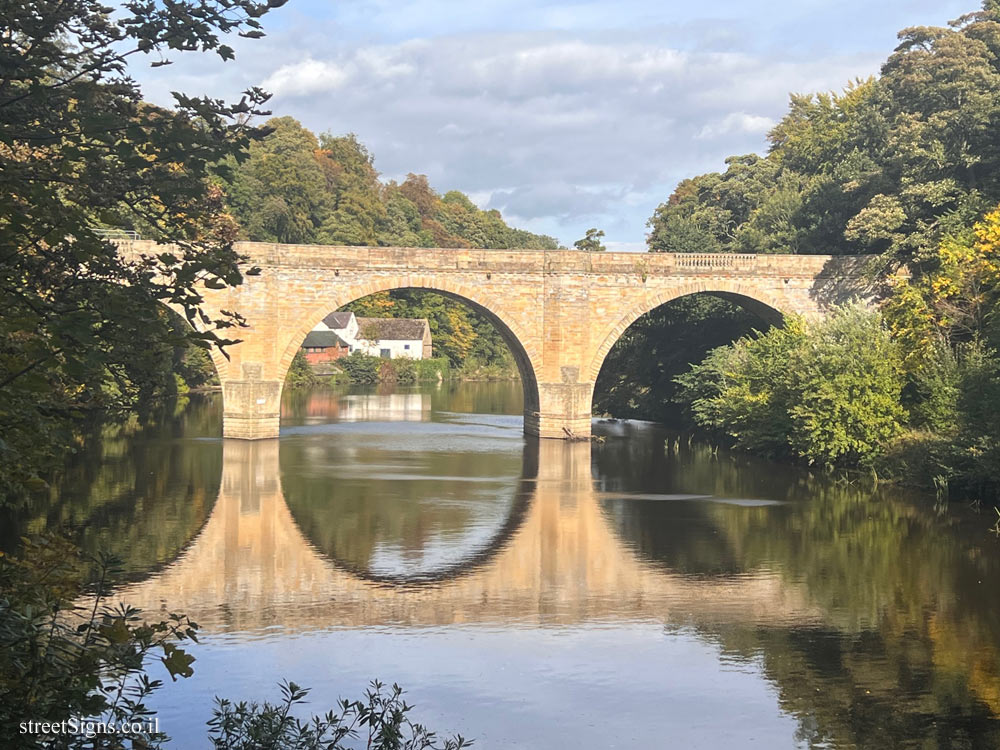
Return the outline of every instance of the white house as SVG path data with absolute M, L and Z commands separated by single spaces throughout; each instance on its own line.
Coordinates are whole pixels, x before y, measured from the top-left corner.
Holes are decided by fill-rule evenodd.
M 358 322 L 353 312 L 333 312 L 327 316 L 312 329 L 314 331 L 334 331 L 339 337 L 350 345 L 353 345 L 356 340 L 358 331 Z
M 335 312 L 325 317 L 313 330 L 318 331 L 332 331 L 347 343 L 351 352 L 358 351 L 385 358 L 409 357 L 415 359 L 432 358 L 432 341 L 428 321 L 424 319 L 392 318 L 357 318 L 353 312 Z

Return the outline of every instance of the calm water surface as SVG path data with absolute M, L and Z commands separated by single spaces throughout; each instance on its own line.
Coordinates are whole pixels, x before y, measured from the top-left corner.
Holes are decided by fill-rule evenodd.
M 988 516 L 918 498 L 719 453 L 648 424 L 594 423 L 605 442 L 590 445 L 525 439 L 521 432 L 519 384 L 437 384 L 407 391 L 297 393 L 286 396 L 280 440 L 253 443 L 221 440 L 219 402 L 208 398 L 144 428 L 113 430 L 69 475 L 59 495 L 6 526 L 4 540 L 48 527 L 68 527 L 87 549 L 114 549 L 126 559 L 130 580 L 120 597 L 151 612 L 184 611 L 203 626 L 193 678 L 166 685 L 153 702 L 178 748 L 202 748 L 213 695 L 274 700 L 281 677 L 311 687 L 311 708 L 325 711 L 338 696 L 358 697 L 372 677 L 403 685 L 421 723 L 475 738 L 478 748 L 876 748 L 1000 748 L 1000 540 L 990 534 Z

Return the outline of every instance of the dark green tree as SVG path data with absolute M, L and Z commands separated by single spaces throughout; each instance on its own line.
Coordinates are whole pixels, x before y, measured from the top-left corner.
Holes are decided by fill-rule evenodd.
M 233 234 L 218 192 L 207 183 L 214 165 L 241 154 L 260 131 L 248 123 L 268 96 L 258 89 L 248 90 L 238 104 L 175 94 L 176 107 L 170 110 L 145 104 L 126 66 L 131 59 L 152 58 L 154 66 L 169 64 L 166 55 L 187 51 L 213 52 L 228 60 L 234 53 L 221 39 L 228 32 L 252 38 L 262 36 L 259 18 L 283 0 L 188 0 L 166 3 L 140 0 L 115 10 L 93 0 L 4 2 L 4 36 L 0 49 L 0 497 L 8 501 L 40 482 L 39 472 L 68 443 L 67 426 L 86 411 L 111 405 L 128 407 L 133 393 L 128 363 L 141 360 L 152 342 L 176 339 L 157 311 L 162 303 L 170 303 L 198 328 L 184 335 L 205 346 L 226 344 L 223 331 L 239 321 L 235 315 L 213 320 L 200 310 L 200 284 L 218 287 L 241 282 L 240 260 L 232 247 Z M 145 258 L 127 258 L 100 232 L 104 226 L 135 229 L 175 247 Z
M 579 250 L 591 252 L 596 252 L 605 251 L 606 247 L 602 244 L 601 240 L 605 235 L 604 231 L 592 228 L 586 231 L 584 238 L 574 242 L 574 247 Z

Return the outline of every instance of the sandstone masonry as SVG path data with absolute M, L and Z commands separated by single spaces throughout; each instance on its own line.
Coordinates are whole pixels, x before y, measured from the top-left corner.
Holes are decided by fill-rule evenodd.
M 213 352 L 224 394 L 224 437 L 254 439 L 278 436 L 281 389 L 291 360 L 312 327 L 331 311 L 369 294 L 400 288 L 424 288 L 461 300 L 493 320 L 514 354 L 524 385 L 524 432 L 550 438 L 589 437 L 594 383 L 607 354 L 626 328 L 642 315 L 675 298 L 694 293 L 708 293 L 732 300 L 774 322 L 791 313 L 815 319 L 831 305 L 853 298 L 872 300 L 876 292 L 866 280 L 865 257 L 782 255 L 593 253 L 572 251 L 488 250 L 317 246 L 239 243 L 236 249 L 262 271 L 231 290 L 204 290 L 207 311 L 234 310 L 245 316 L 249 326 L 236 332 L 242 342 L 227 349 L 230 359 Z M 120 242 L 124 254 L 162 252 L 164 248 L 146 240 Z

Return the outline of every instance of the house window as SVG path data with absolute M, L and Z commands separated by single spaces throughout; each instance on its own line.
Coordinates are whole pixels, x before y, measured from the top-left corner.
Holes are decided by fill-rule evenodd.
M 410 350 L 410 344 L 404 344 L 404 350 Z
M 387 348 L 383 348 L 381 349 L 380 350 L 380 357 L 383 358 L 391 358 L 391 350 Z

